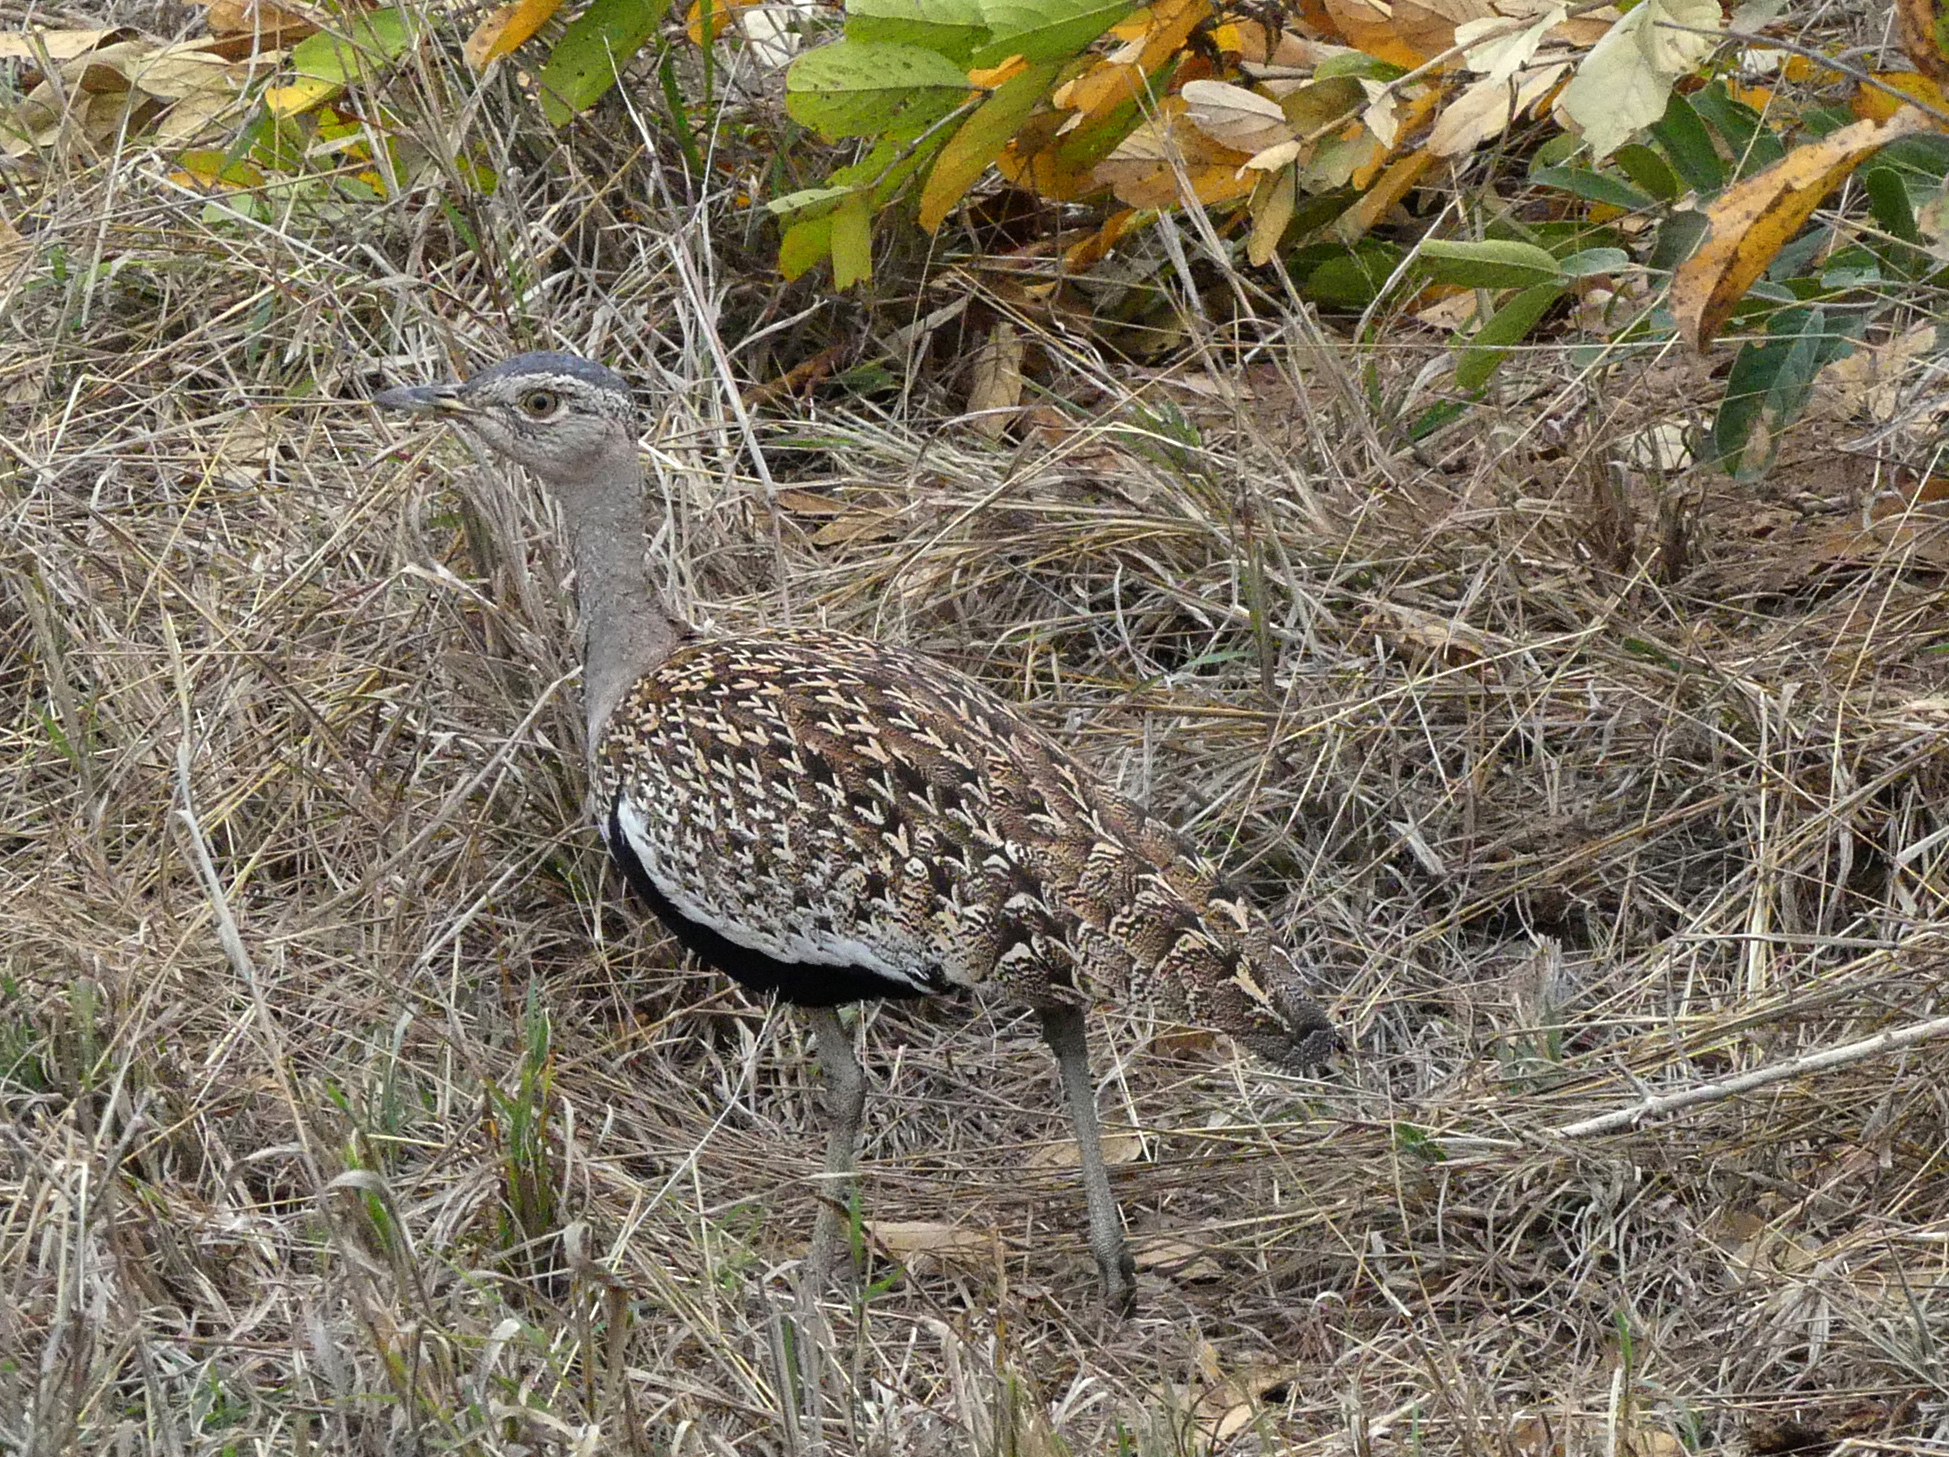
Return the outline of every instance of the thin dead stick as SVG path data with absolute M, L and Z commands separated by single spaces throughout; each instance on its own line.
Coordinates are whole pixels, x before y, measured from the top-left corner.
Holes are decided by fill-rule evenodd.
M 1553 1129 L 1547 1136 L 1557 1138 L 1577 1138 L 1635 1126 L 1644 1120 L 1696 1105 L 1730 1098 L 1772 1083 L 1838 1067 L 1949 1034 L 1949 1017 L 1940 1017 L 1754 1071 L 1741 1076 L 1647 1099 L 1633 1106 Z
M 177 787 L 181 803 L 175 812 L 191 851 L 191 859 L 213 911 L 219 944 L 249 991 L 268 1063 L 291 1112 L 299 1154 L 315 1188 L 321 1188 L 323 1181 L 307 1130 L 308 1126 L 289 1073 L 289 1057 L 269 1008 L 255 965 L 232 913 L 194 808 L 191 789 L 189 736 L 187 729 L 178 743 L 176 762 Z

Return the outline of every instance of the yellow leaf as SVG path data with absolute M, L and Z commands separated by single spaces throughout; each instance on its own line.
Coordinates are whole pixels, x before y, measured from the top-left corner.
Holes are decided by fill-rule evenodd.
M 831 215 L 831 250 L 834 266 L 834 287 L 843 290 L 871 277 L 870 228 L 872 205 L 870 193 L 860 193 L 846 199 Z
M 1840 73 L 1803 55 L 1794 54 L 1788 56 L 1784 62 L 1783 73 L 1785 80 L 1798 83 L 1830 84 L 1843 78 Z
M 1865 119 L 1886 121 L 1903 108 L 1905 97 L 1937 110 L 1949 110 L 1949 100 L 1930 78 L 1913 71 L 1876 72 L 1873 78 L 1880 86 L 1860 85 L 1849 103 L 1854 114 Z
M 970 70 L 968 76 L 971 86 L 982 89 L 997 89 L 1026 68 L 1028 62 L 1019 54 L 1008 58 L 998 65 L 990 68 Z
M 508 54 L 533 36 L 560 7 L 562 0 L 515 0 L 492 11 L 470 34 L 463 47 L 463 57 L 468 65 L 478 72 L 493 61 Z
M 1022 69 L 990 96 L 963 122 L 935 159 L 919 198 L 919 222 L 929 233 L 937 230 L 947 215 L 998 157 L 1042 96 L 1057 73 L 1059 63 L 1051 62 Z
M 1137 63 L 1147 72 L 1154 72 L 1179 55 L 1194 30 L 1214 14 L 1210 0 L 1164 0 L 1153 7 L 1153 24 L 1144 39 Z
M 1703 245 L 1674 274 L 1668 300 L 1681 334 L 1701 353 L 1742 297 L 1830 191 L 1866 159 L 1897 138 L 1932 129 L 1932 122 L 1918 109 L 1906 108 L 1887 122 L 1860 121 L 1795 150 L 1774 165 L 1726 190 L 1706 211 L 1710 229 Z
M 1102 61 L 1057 90 L 1052 98 L 1053 104 L 1060 109 L 1076 113 L 1064 123 L 1070 130 L 1104 115 L 1118 106 L 1144 95 L 1144 71 L 1134 63 Z
M 343 89 L 342 83 L 315 77 L 299 76 L 287 85 L 267 88 L 263 94 L 264 105 L 273 117 L 291 117 L 301 115 L 334 96 Z
M 1263 64 L 1270 58 L 1271 43 L 1264 26 L 1252 19 L 1235 19 L 1212 27 L 1209 33 L 1212 44 L 1223 54 L 1234 57 L 1249 64 Z
M 1296 207 L 1297 181 L 1295 172 L 1289 167 L 1263 179 L 1254 192 L 1249 211 L 1252 219 L 1252 229 L 1247 241 L 1247 260 L 1255 266 L 1263 265 L 1273 256 Z
M 738 12 L 748 8 L 760 0 L 694 0 L 686 16 L 686 33 L 693 44 L 702 47 L 723 39 L 737 30 L 736 20 Z

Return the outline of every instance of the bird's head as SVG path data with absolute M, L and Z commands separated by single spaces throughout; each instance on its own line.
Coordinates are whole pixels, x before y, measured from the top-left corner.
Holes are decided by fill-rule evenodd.
M 633 466 L 637 411 L 626 381 L 607 367 L 565 352 L 532 352 L 509 358 L 462 381 L 391 389 L 372 398 L 379 408 L 417 413 L 451 421 L 499 453 L 527 468 L 556 490 L 571 489 L 616 468 L 619 455 Z

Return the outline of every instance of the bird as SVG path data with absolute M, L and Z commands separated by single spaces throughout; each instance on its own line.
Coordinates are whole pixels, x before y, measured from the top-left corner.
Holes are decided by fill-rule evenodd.
M 565 527 L 581 641 L 587 756 L 595 827 L 629 887 L 686 950 L 754 993 L 804 1009 L 827 1082 L 830 1124 L 818 1208 L 804 1270 L 826 1283 L 851 1191 L 866 1082 L 838 1007 L 867 1000 L 994 994 L 1032 1008 L 1057 1065 L 1078 1148 L 1091 1249 L 1111 1308 L 1131 1309 L 1136 1275 L 1104 1165 L 1085 1016 L 1098 1003 L 1142 1002 L 1230 1036 L 1280 1069 L 1311 1071 L 1339 1047 L 1338 1034 L 1266 918 L 1172 827 L 1102 781 L 1019 709 L 976 680 L 934 659 L 878 641 L 805 627 L 712 634 L 671 612 L 645 561 L 651 497 L 637 447 L 640 413 L 627 380 L 607 366 L 563 351 L 520 353 L 456 381 L 391 388 L 372 397 L 378 408 L 446 421 L 538 478 Z

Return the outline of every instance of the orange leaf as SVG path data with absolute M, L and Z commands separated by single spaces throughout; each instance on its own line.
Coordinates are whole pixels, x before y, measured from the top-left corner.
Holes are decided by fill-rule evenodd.
M 1436 154 L 1424 148 L 1394 161 L 1376 184 L 1365 190 L 1334 224 L 1335 233 L 1344 242 L 1353 243 L 1366 234 L 1395 204 L 1401 200 L 1427 170 L 1438 160 Z
M 685 19 L 687 35 L 693 44 L 702 47 L 722 39 L 734 32 L 737 11 L 750 8 L 761 0 L 694 0 Z
M 1675 272 L 1668 299 L 1681 333 L 1696 350 L 1703 351 L 1749 288 L 1805 222 L 1825 196 L 1867 158 L 1900 137 L 1931 129 L 1931 121 L 1917 109 L 1905 108 L 1887 123 L 1863 120 L 1795 150 L 1774 165 L 1726 190 L 1706 211 L 1710 229 L 1704 244 Z
M 463 45 L 463 57 L 474 70 L 482 70 L 492 61 L 508 54 L 535 34 L 562 4 L 562 0 L 516 0 L 493 10 L 476 28 Z
M 1081 272 L 1105 256 L 1143 214 L 1137 209 L 1122 209 L 1112 214 L 1096 232 L 1066 250 L 1063 260 L 1065 272 Z
M 246 35 L 253 37 L 260 50 L 282 49 L 318 31 L 318 26 L 304 16 L 282 8 L 266 0 L 209 0 L 206 10 L 206 25 L 213 36 L 224 37 Z
M 1021 54 L 1015 54 L 993 67 L 968 71 L 968 78 L 971 86 L 982 89 L 993 89 L 998 88 L 1026 68 L 1028 63 Z
M 1052 100 L 1056 106 L 1079 114 L 1067 124 L 1070 129 L 1095 122 L 1127 102 L 1145 97 L 1147 79 L 1181 53 L 1192 31 L 1212 14 L 1209 0 L 1167 0 L 1140 14 L 1148 15 L 1148 28 L 1115 53 L 1057 91 Z M 1174 79 L 1181 82 L 1188 73 L 1181 71 Z
M 1425 56 L 1433 56 L 1456 44 L 1456 26 L 1467 21 L 1496 17 L 1498 11 L 1485 0 L 1393 0 L 1393 26 L 1402 42 Z
M 1330 20 L 1329 29 L 1335 31 L 1351 45 L 1369 55 L 1392 64 L 1410 68 L 1420 65 L 1428 57 L 1407 44 L 1396 28 L 1392 17 L 1369 0 L 1322 0 Z

